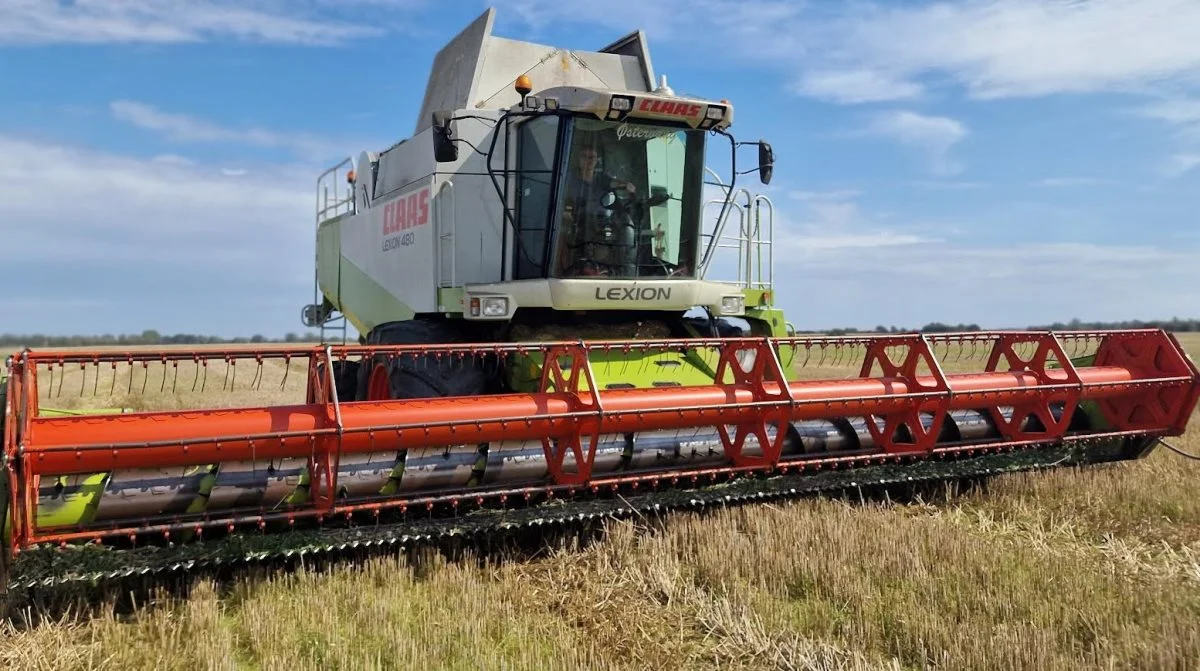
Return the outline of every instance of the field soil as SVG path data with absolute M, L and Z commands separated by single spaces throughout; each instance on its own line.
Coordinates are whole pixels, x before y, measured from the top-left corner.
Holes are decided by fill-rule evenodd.
M 913 502 L 814 499 L 740 507 L 703 515 L 675 515 L 666 521 L 612 522 L 604 539 L 584 547 L 550 546 L 539 556 L 504 562 L 451 562 L 439 557 L 374 559 L 366 565 L 242 579 L 229 586 L 199 582 L 187 599 L 165 597 L 120 615 L 112 610 L 66 614 L 28 629 L 0 623 L 0 667 L 19 669 L 584 669 L 1200 669 L 1200 464 L 1162 448 L 1142 462 L 992 478 L 985 489 L 955 492 Z M 133 407 L 185 407 L 209 398 L 191 389 L 169 401 L 153 397 L 106 399 Z M 1193 416 L 1188 433 L 1171 444 L 1200 455 L 1200 416 Z M 1180 336 L 1194 359 L 1200 360 L 1200 333 Z M 815 374 L 850 371 L 836 362 L 820 362 Z M 66 390 L 81 382 L 67 374 Z

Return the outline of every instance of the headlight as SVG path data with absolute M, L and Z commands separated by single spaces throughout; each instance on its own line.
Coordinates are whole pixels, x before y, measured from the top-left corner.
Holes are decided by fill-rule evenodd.
M 489 318 L 504 317 L 508 315 L 509 309 L 508 297 L 497 297 L 493 296 L 485 297 L 472 296 L 469 301 L 469 313 L 471 317 L 485 317 Z
M 482 315 L 485 317 L 504 317 L 508 312 L 508 301 L 506 297 L 485 297 L 481 299 Z
M 713 106 L 709 106 L 706 110 L 706 118 L 710 120 L 718 121 L 724 118 L 725 114 L 725 108 Z
M 744 297 L 740 295 L 735 296 L 726 296 L 722 297 L 721 310 L 722 314 L 738 314 L 742 312 L 744 308 Z
M 632 97 L 622 96 L 613 96 L 610 100 L 610 109 L 613 110 L 626 112 L 631 110 L 633 101 Z

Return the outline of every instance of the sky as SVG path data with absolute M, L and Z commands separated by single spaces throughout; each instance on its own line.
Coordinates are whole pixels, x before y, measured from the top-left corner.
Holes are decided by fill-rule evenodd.
M 799 330 L 966 322 L 997 329 L 1072 320 L 1200 318 L 1200 15 L 1196 0 L 882 1 L 685 0 L 578 2 L 556 0 L 0 0 L 0 244 L 4 260 L 0 332 L 50 334 L 184 332 L 229 336 L 302 332 L 300 308 L 313 299 L 315 178 L 324 168 L 364 150 L 380 150 L 411 134 L 435 51 L 489 6 L 497 8 L 495 34 L 568 48 L 595 49 L 637 28 L 646 30 L 654 69 L 678 92 L 733 101 L 738 139 L 771 141 L 777 160 L 772 184 L 747 183 L 774 202 L 776 301 Z M 710 154 L 710 167 L 725 176 L 729 171 L 727 150 Z

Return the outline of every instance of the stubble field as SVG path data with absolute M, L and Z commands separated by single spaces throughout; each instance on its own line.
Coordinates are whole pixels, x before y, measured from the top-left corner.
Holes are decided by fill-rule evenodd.
M 538 558 L 485 565 L 428 557 L 415 567 L 398 558 L 378 558 L 365 567 L 342 566 L 216 586 L 200 583 L 187 600 L 165 598 L 127 615 L 66 616 L 28 630 L 0 624 L 0 667 L 24 669 L 297 669 L 358 668 L 441 669 L 967 669 L 1200 669 L 1200 465 L 1161 448 L 1141 463 L 994 478 L 985 492 L 967 492 L 928 502 L 806 500 L 736 508 L 702 516 L 674 515 L 665 525 L 613 522 L 605 539 L 585 548 L 549 548 Z M 1173 445 L 1200 454 L 1200 417 L 1193 416 L 1189 431 Z M 1200 334 L 1180 336 L 1193 358 L 1200 359 Z M 160 406 L 168 402 L 142 396 L 137 403 Z M 170 403 L 208 400 L 203 393 Z

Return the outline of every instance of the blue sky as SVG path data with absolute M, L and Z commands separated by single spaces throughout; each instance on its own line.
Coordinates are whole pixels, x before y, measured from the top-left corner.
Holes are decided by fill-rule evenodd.
M 312 298 L 312 187 L 321 169 L 361 150 L 382 148 L 410 134 L 435 50 L 491 4 L 498 9 L 496 34 L 567 47 L 596 48 L 637 27 L 647 31 L 655 68 L 677 91 L 734 101 L 739 139 L 770 139 L 778 155 L 775 181 L 764 191 L 776 202 L 776 278 L 782 306 L 799 329 L 890 324 L 913 327 L 935 320 L 1000 327 L 1083 319 L 1200 317 L 1200 27 L 1200 4 L 1192 0 L 785 2 L 774 0 L 558 1 L 284 0 L 0 0 L 0 246 L 6 251 L 1 331 L 59 333 L 164 331 L 240 335 L 300 332 L 299 309 Z M 710 164 L 725 175 L 727 157 L 715 153 Z

